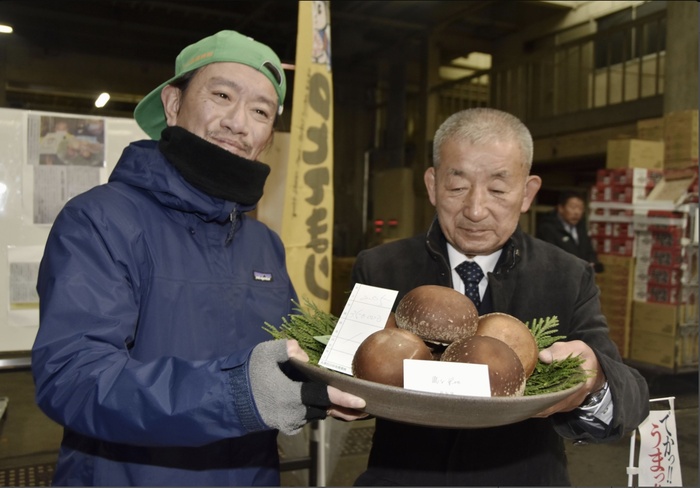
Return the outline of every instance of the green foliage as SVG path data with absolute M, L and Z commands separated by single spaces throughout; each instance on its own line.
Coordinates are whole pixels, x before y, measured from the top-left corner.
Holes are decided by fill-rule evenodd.
M 553 335 L 557 330 L 559 323 L 557 315 L 543 319 L 534 320 L 531 327 L 528 321 L 526 324 L 530 329 L 536 341 L 538 349 L 541 350 L 551 345 L 558 340 L 566 338 L 563 336 L 555 336 Z
M 539 359 L 531 376 L 527 379 L 524 395 L 528 396 L 565 390 L 585 381 L 591 374 L 580 368 L 584 360 L 579 357 L 568 356 L 565 360 L 555 360 L 550 363 L 544 363 Z M 526 323 L 530 329 L 540 351 L 548 347 L 566 336 L 555 336 L 559 322 L 557 316 L 543 318 L 533 320 L 533 324 Z
M 291 314 L 286 318 L 282 318 L 283 322 L 279 329 L 266 322 L 263 329 L 272 335 L 276 339 L 296 339 L 300 346 L 308 355 L 310 364 L 317 364 L 325 348 L 324 344 L 315 339 L 316 336 L 324 336 L 331 335 L 338 318 L 327 312 L 321 311 L 311 300 L 304 298 L 305 309 L 297 302 L 293 301 L 297 314 Z
M 526 396 L 550 393 L 567 389 L 585 381 L 589 375 L 580 367 L 583 361 L 579 356 L 569 356 L 563 360 L 556 360 L 548 364 L 538 360 L 532 375 L 527 379 L 524 395 Z

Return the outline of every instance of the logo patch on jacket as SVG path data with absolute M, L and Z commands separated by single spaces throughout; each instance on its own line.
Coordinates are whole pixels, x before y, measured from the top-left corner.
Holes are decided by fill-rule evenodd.
M 272 281 L 273 278 L 271 273 L 267 273 L 255 271 L 253 273 L 255 281 L 261 281 L 268 282 Z

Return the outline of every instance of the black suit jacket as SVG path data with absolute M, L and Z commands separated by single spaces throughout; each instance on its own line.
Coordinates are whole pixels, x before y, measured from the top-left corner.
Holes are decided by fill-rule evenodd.
M 553 244 L 562 249 L 588 262 L 593 264 L 596 272 L 603 272 L 603 265 L 598 261 L 597 254 L 593 247 L 588 231 L 587 224 L 585 219 L 581 219 L 576 227 L 578 238 L 578 243 L 565 227 L 559 218 L 556 209 L 555 210 L 542 216 L 536 230 L 536 236 L 540 239 Z

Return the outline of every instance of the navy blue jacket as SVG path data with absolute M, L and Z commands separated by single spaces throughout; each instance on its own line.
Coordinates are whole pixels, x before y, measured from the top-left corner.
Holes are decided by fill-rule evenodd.
M 140 141 L 127 147 L 106 185 L 101 185 L 69 201 L 56 220 L 49 235 L 39 272 L 40 326 L 31 357 L 38 405 L 50 418 L 66 427 L 54 481 L 55 485 L 279 485 L 279 463 L 276 440 L 277 432 L 268 428 L 261 419 L 250 390 L 247 363 L 252 347 L 272 337 L 262 329 L 266 321 L 277 326 L 291 312 L 296 296 L 285 267 L 285 250 L 278 236 L 266 226 L 242 213 L 253 209 L 209 196 L 189 185 L 159 151 L 155 141 Z
M 556 414 L 548 418 L 533 418 L 515 424 L 492 428 L 472 429 L 444 429 L 411 425 L 378 418 L 367 470 L 357 481 L 357 485 L 488 486 L 561 486 L 569 484 L 563 438 L 579 439 L 591 442 L 612 442 L 631 432 L 647 417 L 649 408 L 648 388 L 645 379 L 638 372 L 623 363 L 615 345 L 609 337 L 606 320 L 602 313 L 593 269 L 586 262 L 517 229 L 505 246 L 494 271 L 488 274 L 488 289 L 479 309 L 479 315 L 496 311 L 510 314 L 525 322 L 556 315 L 559 320 L 557 335 L 565 335 L 567 340 L 583 340 L 593 349 L 609 383 L 614 405 L 614 414 L 609 428 L 605 432 L 588 431 L 576 412 Z M 409 291 L 421 285 L 431 284 L 453 287 L 446 241 L 435 219 L 428 233 L 378 246 L 359 253 L 352 274 L 353 283 L 361 283 L 399 291 L 395 304 Z

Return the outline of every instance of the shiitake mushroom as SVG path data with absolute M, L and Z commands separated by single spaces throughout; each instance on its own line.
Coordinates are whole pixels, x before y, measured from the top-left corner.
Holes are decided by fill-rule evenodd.
M 477 335 L 493 337 L 506 343 L 517 354 L 521 361 L 525 374 L 528 379 L 534 370 L 538 360 L 539 352 L 536 341 L 530 330 L 522 321 L 511 315 L 503 313 L 495 312 L 480 316 L 475 334 Z
M 384 328 L 369 335 L 360 345 L 356 351 L 352 363 L 353 376 L 370 381 L 394 386 L 403 387 L 403 359 L 431 360 L 432 358 L 430 350 L 419 336 L 406 330 L 395 328 Z
M 449 344 L 460 338 L 474 335 L 478 322 L 478 312 L 472 301 L 465 295 L 449 287 L 434 285 L 422 285 L 411 290 L 402 298 L 396 308 L 395 319 L 398 327 L 418 335 L 425 341 L 441 344 Z
M 441 357 L 441 361 L 447 361 L 480 364 L 486 364 L 488 368 L 491 393 L 492 396 L 522 396 L 525 388 L 526 378 L 522 364 L 517 354 L 504 342 L 492 337 L 477 335 L 456 340 L 447 347 Z

